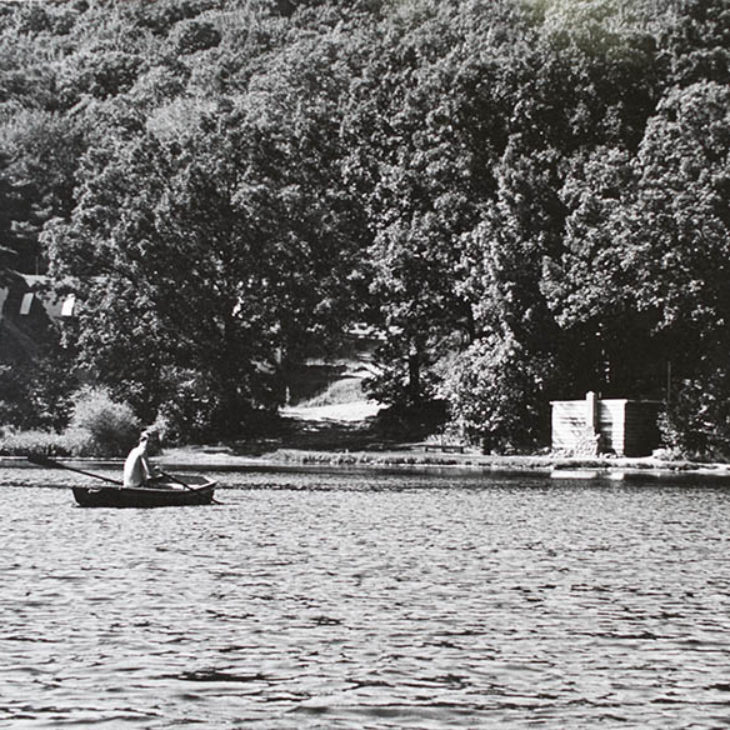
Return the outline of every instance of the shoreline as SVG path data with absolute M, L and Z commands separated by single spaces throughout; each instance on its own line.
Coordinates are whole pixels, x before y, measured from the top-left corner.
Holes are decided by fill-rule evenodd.
M 342 469 L 359 470 L 389 470 L 428 472 L 459 470 L 474 473 L 512 475 L 529 474 L 561 479 L 599 479 L 619 481 L 627 477 L 657 477 L 700 476 L 716 479 L 730 479 L 730 462 L 706 462 L 664 458 L 660 449 L 645 457 L 579 456 L 546 450 L 526 455 L 483 454 L 477 447 L 455 445 L 431 440 L 408 441 L 384 440 L 370 426 L 370 420 L 378 405 L 372 402 L 353 402 L 319 407 L 291 408 L 285 413 L 288 426 L 275 436 L 231 444 L 198 444 L 163 447 L 161 453 L 151 456 L 152 462 L 167 471 L 204 472 L 320 470 Z M 78 468 L 122 471 L 124 457 L 59 457 L 52 457 L 62 464 L 74 465 Z M 0 467 L 39 468 L 22 456 L 0 456 Z
M 619 481 L 628 476 L 644 475 L 648 477 L 685 476 L 698 476 L 730 479 L 730 463 L 704 463 L 685 460 L 670 461 L 653 457 L 574 457 L 555 454 L 533 455 L 485 455 L 475 450 L 462 453 L 427 451 L 423 445 L 404 445 L 378 451 L 356 450 L 346 451 L 283 448 L 259 455 L 236 454 L 226 447 L 195 446 L 167 449 L 151 460 L 163 469 L 204 472 L 306 469 L 401 469 L 405 471 L 467 470 L 471 472 L 527 474 L 542 475 L 558 479 L 583 479 L 600 478 Z M 120 458 L 54 457 L 61 463 L 82 465 L 86 467 L 121 469 L 124 460 Z M 23 456 L 0 457 L 0 468 L 39 468 Z
M 420 469 L 460 468 L 472 471 L 558 474 L 566 477 L 574 472 L 666 474 L 675 475 L 681 473 L 730 477 L 730 464 L 696 462 L 688 460 L 670 460 L 653 457 L 620 457 L 612 456 L 590 457 L 567 456 L 553 453 L 529 455 L 485 455 L 475 449 L 460 453 L 433 450 L 432 445 L 427 451 L 424 444 L 405 444 L 400 446 L 378 450 L 341 450 L 282 448 L 257 456 L 236 455 L 223 448 L 192 447 L 168 450 L 156 460 L 168 468 L 210 469 L 263 468 L 329 467 L 348 468 L 409 468 Z

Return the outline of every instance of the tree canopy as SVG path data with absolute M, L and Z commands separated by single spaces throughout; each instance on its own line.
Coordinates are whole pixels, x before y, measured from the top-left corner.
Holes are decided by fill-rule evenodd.
M 383 333 L 373 394 L 394 407 L 414 407 L 440 397 L 468 436 L 496 446 L 528 447 L 545 440 L 549 398 L 581 397 L 588 388 L 608 395 L 666 397 L 668 367 L 672 374 L 670 402 L 683 403 L 667 433 L 693 432 L 704 448 L 724 448 L 724 414 L 707 407 L 728 397 L 729 291 L 730 10 L 723 0 L 198 0 L 29 2 L 0 2 L 0 265 L 3 271 L 42 272 L 78 294 L 80 319 L 63 334 L 78 369 L 132 404 L 142 419 L 166 414 L 182 438 L 232 437 L 254 427 L 257 409 L 275 410 L 282 400 L 292 366 L 314 351 L 326 351 L 356 323 L 365 322 Z

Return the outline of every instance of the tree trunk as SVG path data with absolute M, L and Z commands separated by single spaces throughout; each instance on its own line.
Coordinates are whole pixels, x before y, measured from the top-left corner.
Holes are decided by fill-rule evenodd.
M 408 358 L 408 380 L 407 391 L 410 404 L 417 405 L 421 402 L 421 353 L 417 343 L 414 343 L 411 347 Z

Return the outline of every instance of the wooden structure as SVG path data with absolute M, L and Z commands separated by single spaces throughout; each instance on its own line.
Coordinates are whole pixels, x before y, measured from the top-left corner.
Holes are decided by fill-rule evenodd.
M 606 453 L 632 457 L 649 455 L 659 444 L 657 421 L 660 403 L 656 401 L 642 401 L 623 399 L 599 399 L 590 391 L 585 400 L 551 401 L 552 450 L 557 451 L 568 451 L 576 455 L 589 456 Z

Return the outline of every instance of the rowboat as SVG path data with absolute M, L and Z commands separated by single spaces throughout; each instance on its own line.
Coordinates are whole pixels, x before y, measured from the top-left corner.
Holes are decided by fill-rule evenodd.
M 88 487 L 74 486 L 72 490 L 77 503 L 83 507 L 140 508 L 201 505 L 208 504 L 214 501 L 214 493 L 216 482 L 203 477 L 185 476 L 185 487 L 180 481 L 161 482 L 155 481 L 152 485 L 138 488 L 125 488 L 118 486 L 94 486 Z

